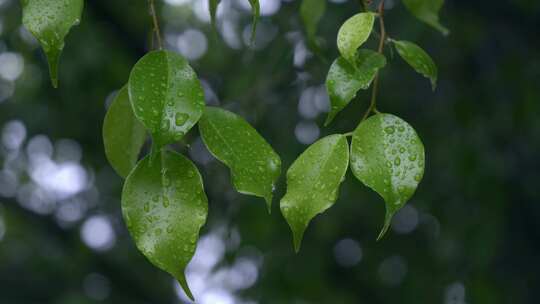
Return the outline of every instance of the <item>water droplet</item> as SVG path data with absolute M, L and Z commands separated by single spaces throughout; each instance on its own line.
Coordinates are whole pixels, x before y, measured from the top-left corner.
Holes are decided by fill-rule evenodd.
M 165 195 L 163 197 L 163 201 L 162 203 L 164 208 L 168 208 L 170 204 L 169 198 Z
M 388 134 L 393 134 L 395 132 L 395 128 L 393 126 L 389 126 L 385 128 L 384 131 Z
M 187 121 L 189 117 L 187 114 L 179 112 L 177 112 L 175 116 L 175 125 L 179 127 L 184 125 Z
M 144 204 L 143 208 L 145 212 L 149 212 L 150 210 L 150 202 L 149 204 L 148 202 Z

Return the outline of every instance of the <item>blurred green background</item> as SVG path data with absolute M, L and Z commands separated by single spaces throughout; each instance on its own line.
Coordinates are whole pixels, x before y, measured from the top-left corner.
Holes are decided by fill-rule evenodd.
M 348 173 L 337 204 L 309 225 L 300 254 L 293 253 L 290 231 L 279 211 L 278 200 L 286 190 L 284 174 L 280 181 L 271 216 L 267 214 L 263 200 L 235 193 L 227 169 L 209 155 L 194 129 L 188 136 L 189 147 L 174 147 L 191 156 L 204 175 L 209 202 L 209 219 L 202 232 L 195 257 L 188 269 L 188 280 L 200 304 L 331 303 L 432 303 L 455 304 L 540 303 L 540 268 L 540 2 L 529 0 L 447 0 L 440 19 L 452 32 L 447 38 L 411 17 L 399 1 L 387 0 L 386 23 L 390 37 L 415 41 L 429 52 L 439 66 L 439 88 L 433 93 L 427 80 L 416 74 L 399 58 L 387 52 L 390 63 L 381 73 L 379 110 L 399 115 L 415 127 L 426 147 L 426 174 L 414 197 L 394 219 L 389 235 L 381 242 L 374 241 L 382 224 L 384 211 L 382 200 Z M 150 49 L 151 23 L 145 1 L 87 0 L 82 22 L 68 36 L 60 67 L 60 89 L 51 88 L 45 57 L 30 34 L 20 25 L 21 11 L 18 0 L 0 0 L 0 304 L 53 303 L 188 303 L 172 277 L 152 266 L 136 249 L 121 219 L 119 198 L 122 182 L 105 160 L 100 130 L 107 105 L 125 82 L 134 63 Z M 319 29 L 323 57 L 313 56 L 308 50 L 298 14 L 299 1 L 261 0 L 262 12 L 255 47 L 248 47 L 251 17 L 247 0 L 223 0 L 218 13 L 218 33 L 211 28 L 204 0 L 164 0 L 157 3 L 167 47 L 186 56 L 203 81 L 208 104 L 220 105 L 247 118 L 281 155 L 285 170 L 310 143 L 324 135 L 353 130 L 367 107 L 370 92 L 362 92 L 328 129 L 322 127 L 329 101 L 323 85 L 330 63 L 337 55 L 335 36 L 341 23 L 360 9 L 356 0 L 331 0 Z M 377 41 L 372 38 L 367 45 L 373 49 Z

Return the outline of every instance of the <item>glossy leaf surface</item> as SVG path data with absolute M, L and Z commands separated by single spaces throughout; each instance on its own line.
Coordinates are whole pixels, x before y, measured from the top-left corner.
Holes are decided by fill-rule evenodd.
M 203 89 L 197 76 L 186 60 L 180 54 L 161 50 L 149 53 L 138 61 L 131 72 L 129 80 L 129 93 L 135 115 L 151 133 L 155 144 L 157 148 L 179 140 L 196 124 L 204 111 L 205 103 Z
M 438 70 L 436 65 L 430 56 L 421 48 L 417 45 L 411 42 L 407 41 L 394 41 L 393 42 L 396 47 L 398 54 L 417 72 L 430 79 L 433 91 L 435 89 L 437 84 Z
M 125 222 L 131 235 L 135 241 L 137 248 L 157 267 L 169 273 L 175 277 L 188 295 L 193 298 L 185 278 L 184 271 L 195 251 L 200 228 L 205 224 L 208 209 L 206 196 L 204 192 L 201 175 L 193 163 L 183 156 L 177 153 L 169 151 L 161 151 L 161 157 L 150 162 L 150 155 L 140 161 L 126 180 L 122 195 L 122 210 Z
M 375 18 L 375 13 L 360 13 L 353 16 L 343 23 L 343 24 L 339 30 L 337 40 L 337 46 L 342 57 L 343 57 L 352 64 L 355 64 L 355 55 L 357 50 L 369 37 L 372 31 Z
M 281 200 L 280 205 L 281 211 L 292 230 L 295 250 L 299 251 L 304 232 L 310 221 L 318 214 L 323 212 L 333 205 L 337 199 L 340 185 L 344 178 L 349 163 L 349 149 L 346 137 L 342 135 L 330 135 L 319 140 L 313 144 L 292 164 L 287 173 L 287 193 Z
M 374 51 L 361 49 L 356 53 L 355 65 L 350 64 L 348 61 L 341 57 L 337 58 L 331 66 L 326 79 L 326 87 L 330 98 L 331 108 L 325 123 L 325 125 L 330 124 L 337 114 L 350 103 L 360 89 L 366 90 L 370 85 L 379 69 L 386 65 L 386 58 L 382 55 Z
M 256 32 L 258 23 L 260 16 L 260 5 L 259 0 L 248 0 L 250 4 L 251 5 L 253 18 L 251 36 L 250 40 L 252 44 L 253 43 L 255 39 Z
M 439 22 L 439 12 L 442 7 L 444 0 L 403 0 L 403 2 L 406 7 L 415 17 L 438 30 L 443 34 L 447 35 L 450 31 Z
M 123 87 L 118 93 L 116 97 L 110 106 L 104 120 L 103 129 L 103 138 L 106 156 L 111 165 L 120 176 L 125 178 L 131 171 L 137 162 L 140 151 L 146 139 L 146 132 L 143 125 L 137 120 L 133 113 L 132 106 L 130 102 L 127 88 Z
M 326 0 L 303 0 L 300 7 L 300 14 L 308 39 L 314 43 L 318 25 L 325 12 L 326 8 Z
M 54 87 L 58 87 L 58 64 L 61 53 L 64 47 L 64 40 L 72 27 L 80 22 L 84 4 L 83 0 L 22 0 L 23 16 L 22 20 L 24 25 L 40 43 L 48 59 L 51 81 Z
M 231 112 L 216 107 L 207 107 L 205 113 L 201 119 L 199 125 L 200 134 L 205 144 L 214 156 L 230 168 L 233 183 L 238 192 L 257 196 L 265 199 L 270 210 L 274 185 L 279 177 L 281 170 L 281 160 L 272 148 L 252 126 L 241 117 Z
M 384 226 L 379 235 L 378 240 L 383 237 L 390 225 L 392 217 L 411 198 L 423 176 L 425 163 L 424 147 L 415 130 L 407 123 L 398 117 L 390 114 L 377 114 L 362 122 L 354 132 L 352 141 L 351 154 L 351 168 L 355 176 L 363 183 L 375 191 L 384 199 L 386 206 L 386 213 Z

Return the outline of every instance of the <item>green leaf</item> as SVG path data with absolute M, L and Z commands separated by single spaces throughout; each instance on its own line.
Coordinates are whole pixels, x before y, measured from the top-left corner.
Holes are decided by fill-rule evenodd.
M 220 2 L 220 0 L 208 0 L 209 2 L 209 9 L 211 18 L 211 22 L 214 27 L 216 27 L 216 19 L 217 9 Z
M 351 169 L 355 176 L 363 183 L 375 191 L 384 199 L 386 206 L 386 213 L 384 226 L 379 235 L 378 240 L 383 237 L 390 225 L 393 215 L 411 198 L 423 176 L 425 163 L 424 146 L 414 129 L 407 123 L 398 117 L 390 114 L 379 114 L 371 117 L 361 123 L 353 133 L 351 152 Z
M 287 193 L 281 200 L 280 205 L 281 211 L 292 231 L 293 235 L 295 251 L 299 251 L 304 232 L 310 221 L 318 214 L 323 212 L 333 205 L 337 199 L 339 187 L 344 178 L 348 166 L 349 158 L 348 143 L 345 135 L 330 135 L 319 140 L 313 144 L 292 164 L 287 173 Z
M 257 26 L 260 16 L 260 5 L 259 0 L 248 0 L 251 6 L 252 10 L 253 17 L 251 37 L 250 40 L 252 45 L 254 43 L 256 32 Z
M 48 59 L 51 81 L 54 88 L 58 87 L 58 64 L 61 53 L 64 47 L 64 40 L 72 27 L 80 22 L 84 4 L 83 0 L 22 0 L 23 16 L 22 20 L 24 25 L 40 43 Z
M 141 149 L 146 139 L 146 133 L 144 127 L 136 118 L 133 113 L 132 106 L 130 102 L 127 87 L 123 87 L 118 93 L 115 99 L 109 108 L 104 120 L 103 129 L 103 138 L 107 159 L 115 170 L 120 176 L 125 178 L 131 171 L 136 163 Z
M 315 38 L 318 25 L 325 12 L 326 8 L 326 0 L 303 0 L 300 7 L 300 15 L 306 31 L 308 39 L 311 43 L 315 43 Z
M 372 31 L 376 14 L 372 13 L 360 13 L 353 16 L 343 23 L 343 24 L 339 30 L 337 40 L 337 44 L 339 51 L 344 58 L 352 64 L 355 64 L 355 55 L 357 50 L 369 37 Z
M 184 274 L 185 269 L 194 254 L 200 229 L 206 221 L 208 208 L 201 175 L 193 163 L 185 157 L 175 152 L 167 151 L 162 151 L 161 158 L 151 161 L 149 155 L 140 161 L 126 180 L 122 194 L 122 211 L 127 227 L 136 244 L 137 248 L 157 267 L 173 275 L 178 281 L 188 296 L 193 299 Z
M 281 160 L 272 148 L 256 130 L 240 116 L 225 110 L 213 107 L 208 107 L 199 123 L 200 134 L 206 146 L 213 155 L 231 169 L 233 183 L 238 192 L 265 198 L 269 212 L 270 211 L 274 186 L 281 172 Z
M 392 40 L 392 41 L 396 47 L 398 54 L 417 72 L 430 79 L 433 91 L 435 90 L 437 84 L 438 70 L 436 65 L 430 56 L 421 48 L 417 45 L 411 42 L 407 41 L 400 41 Z
M 330 98 L 331 108 L 325 123 L 325 126 L 329 125 L 338 113 L 348 105 L 360 89 L 364 90 L 369 88 L 379 69 L 386 65 L 386 59 L 383 55 L 373 51 L 361 49 L 356 54 L 355 65 L 352 65 L 342 57 L 338 57 L 331 66 L 326 79 L 326 87 Z
M 447 28 L 440 24 L 438 15 L 441 8 L 445 0 L 403 0 L 403 2 L 406 7 L 415 17 L 438 30 L 444 35 L 448 35 L 449 31 Z
M 135 115 L 151 133 L 157 150 L 163 146 L 179 140 L 195 125 L 202 115 L 205 106 L 204 93 L 197 76 L 188 63 L 181 55 L 168 51 L 161 50 L 150 52 L 138 61 L 131 72 L 129 79 L 129 93 Z

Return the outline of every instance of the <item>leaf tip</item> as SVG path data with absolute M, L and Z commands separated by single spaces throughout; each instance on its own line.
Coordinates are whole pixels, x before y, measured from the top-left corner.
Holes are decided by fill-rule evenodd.
M 182 289 L 186 295 L 190 300 L 194 302 L 195 300 L 195 299 L 187 283 L 187 281 L 184 274 L 182 272 L 182 274 L 177 276 L 178 283 L 179 283 Z
M 298 254 L 301 248 L 301 245 L 303 237 L 303 231 L 301 232 L 293 232 L 293 238 L 294 250 L 296 254 Z
M 384 225 L 377 238 L 377 241 L 380 241 L 385 236 L 387 232 L 390 227 L 392 218 L 395 212 L 395 211 L 386 210 Z

